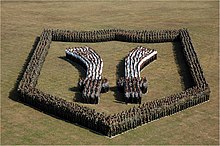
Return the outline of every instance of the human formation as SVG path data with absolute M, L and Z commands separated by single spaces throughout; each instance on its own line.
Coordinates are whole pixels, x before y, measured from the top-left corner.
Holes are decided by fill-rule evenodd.
M 131 51 L 129 53 L 125 59 L 125 76 L 120 78 L 117 83 L 118 89 L 124 92 L 125 100 L 126 103 L 141 103 L 142 95 L 143 93 L 144 95 L 147 91 L 147 81 L 146 77 L 141 77 L 140 75 L 141 69 L 142 69 L 148 64 L 153 61 L 157 58 L 157 51 L 155 50 L 148 49 L 144 47 L 140 46 L 137 47 Z
M 76 62 L 83 66 L 87 73 L 86 72 L 86 77 L 80 79 L 78 84 L 80 89 L 82 92 L 82 101 L 85 103 L 97 104 L 99 102 L 100 98 L 100 93 L 103 92 L 107 92 L 109 89 L 108 81 L 106 78 L 102 78 L 103 61 L 101 57 L 91 48 L 87 46 L 83 47 L 81 47 L 67 48 L 65 52 L 66 52 L 66 57 L 71 60 Z
M 143 30 L 132 30 L 112 29 L 105 29 L 94 31 L 75 31 L 65 30 L 55 29 L 57 30 L 52 29 L 51 32 L 53 41 L 73 42 L 95 42 L 114 41 L 137 42 L 140 43 L 153 43 L 166 42 L 175 41 L 178 35 L 179 31 L 177 30 L 149 30 L 151 31 Z
M 171 36 L 169 33 L 176 34 L 169 38 L 169 41 L 178 41 L 182 44 L 182 48 L 194 83 L 193 87 L 189 88 L 184 91 L 152 101 L 142 103 L 129 109 L 116 114 L 107 115 L 104 113 L 100 113 L 95 110 L 76 103 L 67 101 L 60 97 L 45 93 L 36 88 L 37 81 L 44 61 L 50 47 L 50 43 L 53 41 L 65 41 L 59 39 L 60 36 L 64 37 L 64 31 L 57 31 L 46 29 L 41 34 L 37 45 L 23 74 L 23 76 L 19 83 L 17 90 L 20 96 L 20 100 L 41 110 L 67 120 L 71 122 L 76 123 L 108 136 L 111 137 L 141 125 L 162 117 L 167 116 L 198 104 L 209 100 L 210 89 L 206 81 L 188 32 L 186 29 L 163 31 L 159 31 L 164 38 L 154 37 L 153 32 L 146 31 L 155 42 L 159 42 L 164 39 L 162 42 L 168 41 L 165 36 Z M 99 35 L 95 31 L 96 36 L 92 36 L 97 39 Z M 152 40 L 146 40 L 146 42 L 153 42 Z M 80 34 L 82 32 L 75 32 L 76 34 Z M 119 35 L 119 30 L 118 32 L 114 35 Z M 126 37 L 130 38 L 128 33 Z M 137 39 L 138 35 L 133 37 Z M 130 31 L 122 31 L 126 33 Z M 77 40 L 73 37 L 73 41 Z
M 193 78 L 196 85 L 200 85 L 207 84 L 206 79 L 204 77 L 203 72 L 197 57 L 195 50 L 191 41 L 191 39 L 187 30 L 183 29 L 178 32 L 180 32 L 179 36 L 180 38 L 180 42 L 183 48 L 183 51 L 187 61 L 189 69 L 190 69 L 192 77 Z
M 109 126 L 109 130 L 107 133 L 108 136 L 111 137 L 122 133 L 128 130 L 133 129 L 137 127 L 150 122 L 154 120 L 159 119 L 163 117 L 172 115 L 173 114 L 188 108 L 209 100 L 208 90 L 209 90 L 206 85 L 198 87 L 198 86 L 191 88 L 190 88 L 185 91 L 165 97 L 161 99 L 157 99 L 149 102 L 145 102 L 136 106 L 133 107 L 128 110 L 123 111 L 119 113 L 110 115 L 107 119 L 108 123 L 110 123 Z M 201 96 L 200 94 L 201 92 L 205 93 Z
M 37 44 L 36 48 L 33 53 L 31 58 L 27 66 L 22 78 L 19 83 L 17 91 L 23 95 L 21 96 L 25 95 L 26 92 L 30 92 L 30 89 L 35 88 L 37 83 L 38 76 L 40 75 L 40 71 L 44 61 L 45 61 L 46 56 L 50 47 L 50 44 L 52 40 L 51 32 L 50 34 L 49 31 L 44 30 L 46 31 L 43 31 L 40 37 L 40 40 L 38 40 Z

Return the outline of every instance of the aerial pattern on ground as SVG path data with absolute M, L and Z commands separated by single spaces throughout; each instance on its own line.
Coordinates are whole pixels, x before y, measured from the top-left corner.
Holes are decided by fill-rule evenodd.
M 33 49 L 30 54 L 30 58 L 21 79 L 18 84 L 17 91 L 20 96 L 20 101 L 27 103 L 47 113 L 52 114 L 69 121 L 86 127 L 107 136 L 112 137 L 147 123 L 165 116 L 169 116 L 175 113 L 204 102 L 209 100 L 210 89 L 204 76 L 188 32 L 186 29 L 172 30 L 162 30 L 152 31 L 142 30 L 136 31 L 116 29 L 89 31 L 79 31 L 61 30 L 45 29 L 42 33 L 38 39 L 37 37 L 33 47 Z M 144 43 L 160 43 L 177 41 L 181 44 L 181 48 L 180 52 L 183 57 L 182 61 L 186 63 L 185 69 L 188 70 L 189 77 L 186 79 L 191 82 L 191 87 L 187 88 L 183 92 L 173 94 L 165 97 L 141 104 L 141 98 L 140 94 L 146 93 L 146 87 L 141 93 L 142 83 L 142 79 L 138 76 L 140 71 L 135 73 L 133 62 L 129 61 L 129 59 L 136 61 L 131 57 L 137 55 L 137 52 L 143 53 L 145 52 L 140 50 L 147 50 L 146 48 L 138 47 L 130 52 L 129 58 L 125 57 L 125 77 L 122 81 L 122 87 L 126 96 L 125 100 L 127 104 L 129 100 L 133 103 L 139 103 L 139 107 L 134 107 L 124 111 L 110 115 L 106 115 L 104 112 L 100 113 L 93 109 L 71 102 L 69 102 L 59 97 L 48 94 L 36 88 L 37 83 L 40 72 L 49 50 L 52 41 L 75 42 L 94 42 L 117 41 Z M 103 82 L 101 77 L 103 61 L 98 54 L 88 47 L 77 47 L 66 51 L 66 57 L 70 60 L 80 63 L 80 59 L 85 62 L 87 73 L 84 81 L 79 81 L 79 86 L 84 85 L 81 98 L 85 102 L 91 104 L 98 104 L 100 101 L 100 94 Z M 155 51 L 155 55 L 147 56 L 145 61 L 142 60 L 143 64 L 148 64 L 156 58 L 157 53 Z M 97 63 L 98 59 L 102 63 Z M 140 70 L 141 67 L 136 67 Z
M 18 10 L 24 13 L 21 17 L 27 20 L 37 13 L 43 14 L 40 8 L 30 9 L 30 6 L 38 5 L 42 7 L 46 5 L 41 5 L 33 2 L 24 4 L 17 2 L 3 2 L 3 14 L 2 51 L 2 124 L 2 143 L 7 144 L 93 144 L 97 143 L 106 144 L 191 144 L 218 144 L 218 90 L 217 65 L 218 53 L 216 40 L 219 38 L 216 32 L 218 16 L 204 11 L 208 7 L 210 11 L 215 12 L 217 8 L 215 7 L 214 2 L 205 2 L 201 3 L 196 7 L 197 2 L 191 2 L 192 5 L 183 4 L 178 6 L 180 11 L 188 9 L 195 11 L 189 19 L 185 14 L 180 16 L 173 13 L 173 19 L 164 20 L 161 18 L 157 18 L 159 23 L 156 28 L 153 24 L 157 22 L 145 20 L 138 27 L 131 26 L 137 18 L 132 17 L 131 21 L 118 15 L 113 16 L 115 20 L 120 19 L 128 20 L 125 26 L 110 23 L 111 19 L 101 27 L 94 25 L 89 26 L 89 22 L 84 22 L 85 26 L 79 26 L 77 22 L 74 27 L 66 20 L 66 26 L 75 30 L 86 30 L 119 27 L 126 29 L 145 30 L 156 30 L 167 29 L 168 23 L 173 23 L 169 30 L 178 30 L 183 27 L 187 27 L 199 59 L 191 55 L 194 59 L 195 65 L 189 66 L 190 57 L 186 58 L 180 50 L 184 50 L 183 44 L 190 40 L 182 37 L 180 42 L 147 44 L 151 42 L 144 41 L 135 43 L 117 42 L 113 40 L 110 42 L 97 42 L 93 43 L 85 42 L 81 43 L 77 42 L 54 42 L 50 45 L 50 49 L 44 63 L 37 83 L 29 84 L 29 90 L 33 85 L 42 91 L 58 97 L 63 101 L 72 102 L 74 93 L 75 101 L 80 107 L 85 106 L 86 109 L 94 109 L 99 113 L 112 114 L 131 109 L 134 105 L 126 105 L 122 98 L 124 94 L 118 93 L 115 81 L 122 76 L 123 69 L 123 62 L 122 58 L 130 51 L 138 45 L 156 49 L 160 55 L 155 63 L 150 64 L 141 74 L 148 77 L 149 85 L 149 93 L 143 96 L 142 102 L 144 103 L 152 101 L 156 99 L 162 100 L 167 97 L 176 93 L 181 93 L 182 90 L 194 89 L 195 85 L 202 87 L 193 97 L 201 97 L 203 91 L 209 91 L 206 85 L 206 81 L 209 85 L 211 90 L 210 101 L 202 105 L 191 108 L 173 116 L 161 119 L 155 122 L 151 122 L 136 129 L 123 134 L 110 140 L 103 138 L 103 136 L 86 129 L 52 117 L 40 112 L 42 110 L 35 110 L 24 104 L 17 102 L 20 96 L 15 93 L 19 83 L 14 80 L 20 81 L 30 59 L 36 49 L 35 43 L 25 66 L 21 59 L 25 60 L 30 49 L 28 49 L 23 53 L 23 48 L 27 48 L 34 42 L 25 43 L 26 38 L 34 40 L 34 32 L 38 33 L 45 27 L 59 28 L 63 28 L 61 23 L 52 23 L 56 20 L 41 20 L 47 22 L 44 26 L 37 24 L 34 20 L 26 22 L 16 20 L 14 12 Z M 83 46 L 85 45 L 91 46 L 104 60 L 103 74 L 108 78 L 110 86 L 109 92 L 101 95 L 101 101 L 99 105 L 85 105 L 77 102 L 77 98 L 80 98 L 76 85 L 80 76 L 85 72 L 76 64 L 68 62 L 64 57 L 64 49 L 70 46 Z M 159 14 L 158 5 L 170 10 L 165 13 L 176 11 L 170 7 L 176 5 L 168 1 L 166 6 L 160 4 L 150 2 L 151 6 L 155 6 L 155 14 Z M 115 11 L 124 11 L 130 8 L 123 5 L 116 6 L 115 3 L 110 3 L 115 6 Z M 102 133 L 110 136 L 121 133 L 121 130 L 125 128 L 117 128 L 116 133 Z M 48 9 L 45 16 L 38 15 L 43 18 L 51 15 L 58 19 L 60 15 L 55 17 Z M 88 3 L 92 6 L 101 7 L 106 3 Z M 198 59 L 201 64 L 206 80 L 204 78 L 199 68 Z M 17 49 L 10 50 L 14 43 L 19 47 L 19 53 Z M 88 18 L 88 20 L 93 20 L 102 19 L 100 15 L 96 15 L 94 19 Z M 207 23 L 201 24 L 196 21 L 203 21 L 203 19 L 208 19 Z M 142 8 L 141 3 L 133 5 L 138 8 Z M 36 23 L 36 30 L 31 29 L 33 23 Z M 155 16 L 142 14 L 145 17 L 154 18 Z M 31 89 L 35 93 L 36 100 L 38 97 L 35 88 Z M 29 22 L 31 24 L 26 31 L 24 25 L 28 25 Z M 138 126 L 141 123 L 137 120 L 134 125 Z M 19 34 L 19 26 L 24 33 Z M 13 4 L 16 4 L 16 8 L 10 9 Z M 198 121 L 203 126 L 199 127 L 197 125 Z M 160 114 L 158 114 L 152 117 L 156 119 Z M 26 14 L 25 11 L 29 11 L 34 12 Z M 41 2 L 47 5 L 51 5 L 49 3 Z M 195 67 L 197 71 L 190 70 Z M 61 3 L 67 7 L 67 3 Z M 86 12 L 80 15 L 88 15 Z M 207 30 L 199 26 L 203 25 Z M 55 141 L 59 137 L 61 141 Z M 15 73 L 19 74 L 21 72 L 18 78 Z M 134 106 L 138 109 L 141 106 Z M 92 129 L 100 132 L 99 129 Z M 137 13 L 142 13 L 137 9 Z M 129 13 L 127 15 L 137 15 Z M 42 61 L 37 65 L 42 65 Z M 198 102 L 203 102 L 199 98 Z M 172 114 L 176 111 L 172 109 Z M 82 140 L 83 135 L 86 139 Z M 176 131 L 182 131 L 181 134 Z M 78 19 L 82 22 L 86 21 Z M 190 48 L 190 44 L 186 49 Z M 23 64 L 23 72 L 21 70 Z M 10 93 L 8 97 L 6 93 Z M 17 40 L 13 37 L 18 37 Z

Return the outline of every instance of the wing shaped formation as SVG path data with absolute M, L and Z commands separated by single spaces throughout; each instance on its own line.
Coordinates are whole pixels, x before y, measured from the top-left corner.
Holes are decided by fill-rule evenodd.
M 86 71 L 86 77 L 80 79 L 78 84 L 80 89 L 82 92 L 82 98 L 83 102 L 87 103 L 96 104 L 99 102 L 100 98 L 100 93 L 103 92 L 107 92 L 109 88 L 108 82 L 107 79 L 103 78 L 103 80 L 101 75 L 102 75 L 103 62 L 102 58 L 91 48 L 86 46 L 85 47 L 81 47 L 67 48 L 65 52 L 66 52 L 66 57 L 70 60 L 79 63 Z
M 140 74 L 141 70 L 147 65 L 153 61 L 157 58 L 157 51 L 155 50 L 148 49 L 144 47 L 140 46 L 137 47 L 131 51 L 129 53 L 125 59 L 125 77 L 120 78 L 117 83 L 120 91 L 124 90 L 123 91 L 126 98 L 125 99 L 126 103 L 141 103 L 142 93 L 144 93 L 144 95 L 147 91 L 147 81 L 146 77 L 141 77 Z

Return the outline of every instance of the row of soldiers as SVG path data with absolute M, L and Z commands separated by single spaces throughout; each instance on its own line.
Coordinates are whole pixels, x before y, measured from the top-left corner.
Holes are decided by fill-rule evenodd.
M 49 47 L 50 47 L 51 39 L 52 39 L 50 33 L 47 31 L 43 31 L 38 42 L 34 42 L 37 43 L 36 47 L 32 55 L 28 64 L 21 80 L 18 86 L 18 91 L 25 90 L 23 89 L 27 90 L 30 88 L 35 88 L 39 74 L 48 51 Z
M 196 55 L 196 53 L 192 44 L 191 39 L 187 30 L 185 29 L 184 29 L 180 31 L 180 38 L 184 53 L 185 56 L 192 76 L 196 85 L 198 85 L 207 84 L 207 83 L 204 77 L 202 69 L 199 63 L 198 59 Z
M 135 77 L 131 78 L 125 77 L 127 78 L 122 77 L 120 78 L 119 78 L 117 82 L 117 86 L 119 91 L 124 93 L 126 105 L 128 103 L 137 103 L 141 104 L 142 94 L 145 94 L 147 92 L 148 86 L 146 77 L 137 78 Z
M 84 78 L 80 78 L 78 84 L 78 86 L 80 90 L 82 93 L 82 100 L 81 100 L 83 103 L 98 104 L 100 100 L 100 93 L 104 93 L 109 91 L 109 84 L 107 79 L 106 78 L 100 79 L 94 79 L 86 77 L 84 80 Z
M 194 88 L 190 88 L 180 93 L 176 94 L 160 99 L 155 100 L 150 102 L 146 102 L 130 109 L 129 110 L 123 111 L 120 113 L 114 114 L 109 117 L 107 121 L 111 124 L 109 126 L 110 130 L 108 132 L 108 136 L 111 137 L 124 132 L 128 130 L 133 129 L 144 124 L 163 117 L 168 116 L 180 111 L 198 104 L 209 100 L 209 91 L 205 89 L 208 87 L 205 85 L 202 87 L 195 86 Z
M 61 98 L 48 94 L 46 94 L 39 90 L 35 88 L 31 88 L 27 91 L 24 91 L 24 94 L 21 94 L 22 98 L 22 101 L 31 105 L 38 108 L 38 109 L 43 111 L 57 116 L 61 118 L 69 121 L 83 126 L 91 129 L 95 131 L 103 134 L 106 135 L 109 130 L 108 124 L 106 120 L 105 120 L 107 116 L 103 113 L 100 113 L 96 112 L 96 110 L 88 108 L 89 107 L 82 106 L 76 103 L 67 101 Z
M 81 78 L 78 83 L 78 85 L 80 89 L 81 92 L 82 90 L 82 98 L 81 100 L 83 103 L 98 104 L 100 100 L 100 93 L 103 92 L 108 92 L 109 87 L 107 79 L 102 79 L 101 75 L 102 73 L 103 63 L 102 59 L 92 48 L 85 46 L 86 47 L 81 47 L 67 48 L 66 51 L 66 57 L 72 61 L 74 61 L 82 65 L 87 71 L 86 78 Z
M 146 43 L 165 42 L 175 41 L 179 33 L 179 30 L 149 30 L 151 31 L 143 30 L 132 30 L 112 29 L 105 29 L 94 31 L 78 31 L 62 30 L 56 29 L 58 30 L 50 30 L 52 35 L 52 40 L 55 41 L 74 42 L 94 42 L 113 41 L 120 41 L 131 42 Z

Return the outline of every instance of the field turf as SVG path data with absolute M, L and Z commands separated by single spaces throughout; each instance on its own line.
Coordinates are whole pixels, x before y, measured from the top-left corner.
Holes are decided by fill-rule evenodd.
M 11 2 L 2 1 L 1 4 L 1 144 L 5 145 L 24 144 L 28 145 L 33 144 L 95 144 L 177 144 L 197 144 L 201 145 L 208 144 L 215 145 L 219 144 L 219 68 L 218 58 L 219 54 L 218 48 L 219 30 L 218 24 L 219 18 L 218 13 L 219 9 L 217 1 L 208 2 L 204 1 L 184 2 L 177 1 L 145 2 L 74 2 L 46 2 L 42 1 L 32 2 L 17 1 Z M 16 82 L 30 51 L 36 37 L 42 32 L 43 28 L 54 28 L 76 30 L 93 30 L 115 28 L 140 30 L 163 29 L 178 29 L 183 27 L 188 28 L 194 46 L 205 75 L 211 89 L 210 101 L 200 105 L 183 111 L 174 115 L 155 121 L 111 139 L 93 132 L 88 129 L 67 122 L 42 112 L 17 101 L 18 97 L 15 91 Z M 178 92 L 183 90 L 191 85 L 188 79 L 188 73 L 180 51 L 180 47 L 178 43 L 159 43 L 155 44 L 139 43 L 130 43 L 111 41 L 112 42 L 90 43 L 78 43 L 52 42 L 50 49 L 38 80 L 37 88 L 48 93 L 59 96 L 73 102 L 81 96 L 77 89 L 77 83 L 80 76 L 85 76 L 85 71 L 78 65 L 65 60 L 65 48 L 88 45 L 97 51 L 104 60 L 103 76 L 109 80 L 110 86 L 110 91 L 101 95 L 101 100 L 99 105 L 84 105 L 109 114 L 115 113 L 133 106 L 132 104 L 127 105 L 122 102 L 122 94 L 118 93 L 116 89 L 116 79 L 123 75 L 123 58 L 127 55 L 130 50 L 139 45 L 158 51 L 158 59 L 145 68 L 141 73 L 141 76 L 146 76 L 149 82 L 149 93 L 143 96 L 143 101 L 148 101 Z

